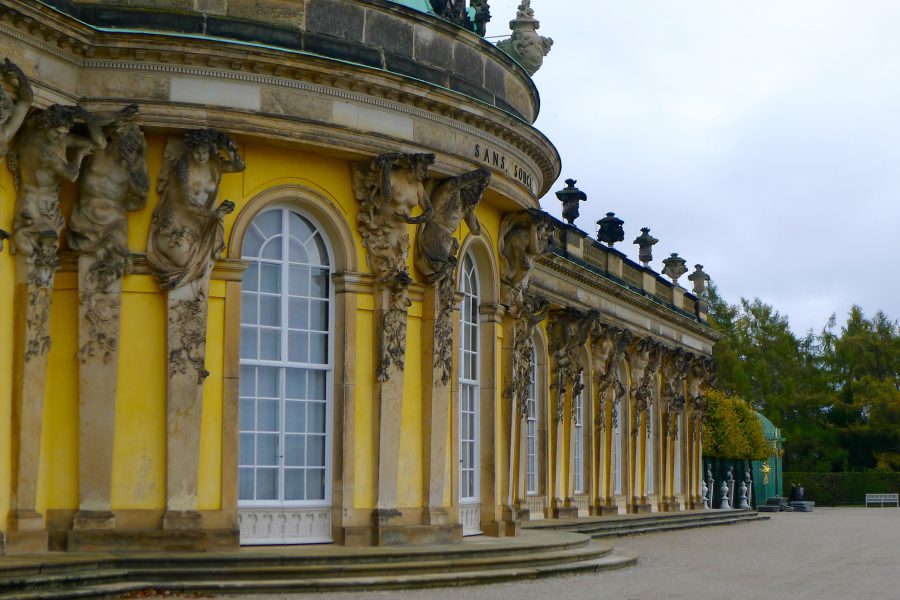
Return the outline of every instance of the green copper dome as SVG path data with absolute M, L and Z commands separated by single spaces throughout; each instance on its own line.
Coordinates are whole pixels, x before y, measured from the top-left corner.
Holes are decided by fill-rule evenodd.
M 433 13 L 432 7 L 429 0 L 391 0 L 396 3 L 422 12 L 429 13 Z

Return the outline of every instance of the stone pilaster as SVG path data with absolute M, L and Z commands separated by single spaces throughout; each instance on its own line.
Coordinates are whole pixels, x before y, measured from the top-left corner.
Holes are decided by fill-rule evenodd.
M 111 510 L 111 493 L 118 369 L 120 322 L 122 298 L 122 278 L 116 277 L 108 282 L 91 276 L 98 261 L 95 255 L 82 254 L 78 261 L 79 315 L 79 510 L 74 519 L 73 529 L 114 529 L 116 520 Z
M 48 536 L 43 517 L 37 510 L 38 475 L 40 470 L 43 415 L 48 356 L 50 348 L 49 322 L 53 281 L 58 262 L 56 257 L 57 239 L 55 232 L 49 231 L 39 237 L 40 242 L 32 258 L 19 254 L 16 258 L 15 314 L 20 315 L 15 324 L 15 343 L 13 401 L 13 419 L 12 496 L 6 538 L 6 548 L 9 553 L 26 553 L 47 551 Z
M 205 366 L 205 351 L 208 305 L 209 273 L 191 283 L 173 289 L 168 292 L 168 335 L 169 377 L 167 392 L 167 477 L 166 512 L 163 519 L 163 528 L 174 530 L 201 528 L 201 518 L 197 508 L 203 382 L 208 375 Z
M 449 523 L 449 512 L 444 500 L 446 494 L 448 478 L 446 459 L 449 452 L 447 430 L 450 416 L 451 376 L 449 369 L 445 371 L 441 360 L 442 356 L 452 361 L 453 341 L 453 319 L 458 296 L 452 286 L 452 279 L 448 279 L 450 286 L 431 285 L 426 288 L 423 306 L 423 331 L 422 340 L 433 340 L 433 352 L 424 356 L 422 361 L 423 405 L 423 438 L 426 444 L 424 463 L 424 495 L 426 506 L 423 516 L 423 525 L 444 525 Z

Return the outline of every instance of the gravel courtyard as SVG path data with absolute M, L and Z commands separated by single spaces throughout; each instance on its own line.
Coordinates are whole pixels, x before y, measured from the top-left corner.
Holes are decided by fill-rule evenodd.
M 814 513 L 775 513 L 769 521 L 618 538 L 612 543 L 639 555 L 639 565 L 620 571 L 559 577 L 519 583 L 509 583 L 462 588 L 444 588 L 425 590 L 344 593 L 286 596 L 280 598 L 343 600 L 383 600 L 538 599 L 561 600 L 592 599 L 756 599 L 900 599 L 900 509 L 892 508 L 816 508 Z M 257 600 L 272 596 L 245 596 Z

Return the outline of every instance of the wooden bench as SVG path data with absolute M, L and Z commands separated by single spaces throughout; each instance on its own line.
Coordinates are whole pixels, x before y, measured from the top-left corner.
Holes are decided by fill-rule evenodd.
M 873 504 L 878 503 L 883 507 L 885 503 L 892 503 L 896 506 L 900 507 L 900 493 L 871 494 L 867 493 L 865 496 L 865 505 L 867 508 L 871 502 Z

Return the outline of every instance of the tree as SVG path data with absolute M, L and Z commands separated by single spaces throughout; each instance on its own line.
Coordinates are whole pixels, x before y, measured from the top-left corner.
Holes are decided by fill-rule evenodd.
M 888 470 L 900 470 L 900 326 L 880 311 L 871 319 L 867 319 L 859 306 L 853 306 L 839 335 L 833 334 L 834 318 L 822 335 L 824 360 L 838 401 L 831 417 L 832 423 L 841 429 L 843 445 L 847 448 L 851 464 L 857 468 Z
M 821 338 L 810 333 L 800 339 L 792 333 L 787 317 L 759 299 L 741 299 L 740 305 L 731 305 L 722 299 L 715 286 L 711 284 L 708 295 L 711 326 L 723 336 L 716 346 L 713 354 L 719 368 L 717 388 L 723 392 L 743 398 L 781 428 L 786 440 L 785 469 L 817 471 L 843 470 L 847 465 L 847 451 L 841 447 L 841 438 L 828 418 L 836 401 L 822 357 Z

